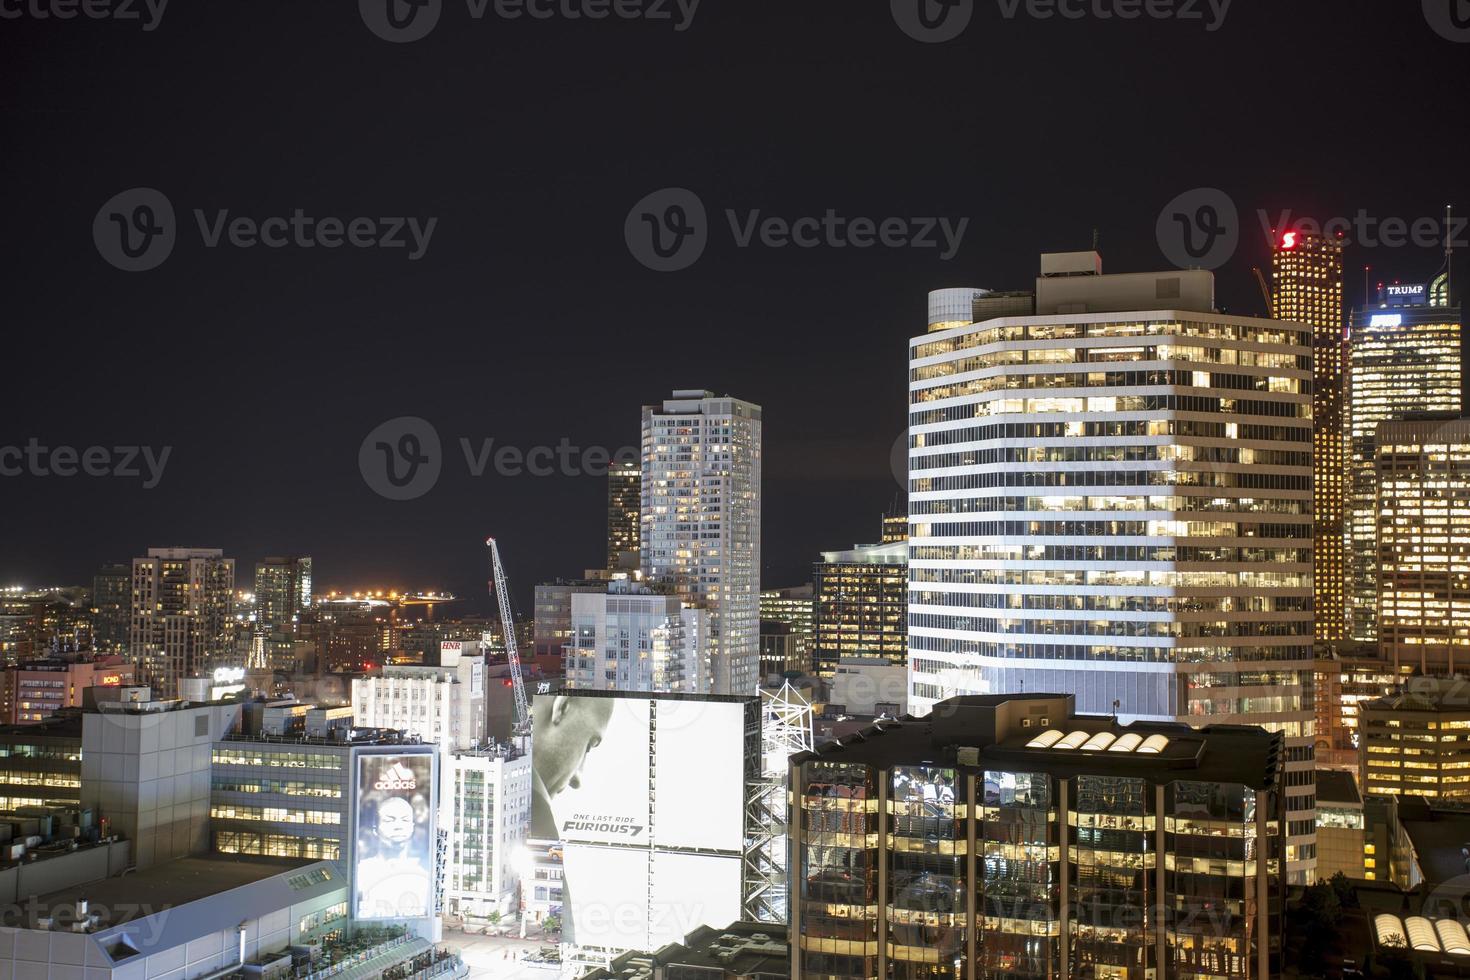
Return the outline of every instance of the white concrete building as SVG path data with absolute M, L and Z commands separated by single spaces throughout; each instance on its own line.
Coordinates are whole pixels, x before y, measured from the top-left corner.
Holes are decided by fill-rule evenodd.
M 454 641 L 442 644 L 439 665 L 388 665 L 377 675 L 352 680 L 352 702 L 358 725 L 398 729 L 440 746 L 445 761 L 450 753 L 478 748 L 485 742 L 485 661 L 479 644 Z
M 572 594 L 571 636 L 563 649 L 567 688 L 581 689 L 689 693 L 708 693 L 709 612 L 683 604 L 678 595 L 658 594 L 647 586 L 621 579 L 610 584 L 605 593 Z
M 453 755 L 451 762 L 453 832 L 450 836 L 446 882 L 447 911 L 452 915 L 486 917 L 492 912 L 514 914 L 513 899 L 529 825 L 532 780 L 530 756 L 504 746 L 491 749 Z
M 1260 725 L 1288 736 L 1289 868 L 1299 880 L 1313 866 L 1312 751 L 1312 338 L 1307 326 L 1215 313 L 1212 274 L 1200 270 L 1102 276 L 1100 256 L 1087 252 L 1043 256 L 1032 315 L 1016 315 L 1016 297 L 967 288 L 930 294 L 930 331 L 910 341 L 910 709 L 919 714 L 955 694 L 1075 693 L 1078 711 L 1137 719 Z
M 642 420 L 641 526 L 640 542 L 642 569 L 651 581 L 673 587 L 683 599 L 710 611 L 709 683 L 699 689 L 713 693 L 755 696 L 759 682 L 759 589 L 761 509 L 761 407 L 701 390 L 679 390 L 659 406 L 644 406 Z

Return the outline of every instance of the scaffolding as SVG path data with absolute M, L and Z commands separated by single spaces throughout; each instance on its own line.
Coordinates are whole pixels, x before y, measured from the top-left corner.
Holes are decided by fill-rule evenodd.
M 787 680 L 779 691 L 761 690 L 761 772 L 747 795 L 747 826 L 754 829 L 746 846 L 747 872 L 745 915 L 750 920 L 783 924 L 787 921 L 788 787 L 788 767 L 791 756 L 814 749 L 812 705 Z

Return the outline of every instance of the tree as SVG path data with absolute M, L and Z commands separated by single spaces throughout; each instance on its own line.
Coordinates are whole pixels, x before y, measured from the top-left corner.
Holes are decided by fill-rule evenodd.
M 542 923 L 544 931 L 548 933 L 559 933 L 562 925 L 560 916 L 552 912 L 546 916 Z

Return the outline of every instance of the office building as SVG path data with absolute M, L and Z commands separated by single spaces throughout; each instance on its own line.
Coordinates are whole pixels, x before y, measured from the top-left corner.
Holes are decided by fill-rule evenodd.
M 614 461 L 608 466 L 607 569 L 639 568 L 641 487 L 641 466 L 638 461 Z
M 130 637 L 131 602 L 131 566 L 125 563 L 110 563 L 100 568 L 93 578 L 91 606 L 93 639 L 93 650 L 105 654 L 127 654 Z
M 132 597 L 129 653 L 151 685 L 165 697 L 174 696 L 181 678 L 205 676 L 220 667 L 243 667 L 233 650 L 234 561 L 216 549 L 161 548 L 149 550 L 147 557 L 132 560 Z
M 604 592 L 572 594 L 571 638 L 566 645 L 563 664 L 566 688 L 581 690 L 631 691 L 698 694 L 707 693 L 710 619 L 709 611 L 686 604 L 678 595 L 660 593 L 647 586 L 624 579 L 609 583 Z
M 1311 326 L 1313 354 L 1313 493 L 1314 511 L 1313 586 L 1316 639 L 1337 642 L 1347 637 L 1345 589 L 1347 577 L 1344 543 L 1347 461 L 1344 438 L 1346 336 L 1343 297 L 1343 247 L 1340 240 L 1288 230 L 1278 238 L 1273 249 L 1273 319 Z
M 810 659 L 803 653 L 804 644 L 792 625 L 788 623 L 762 619 L 760 623 L 760 668 L 762 679 L 775 675 L 794 674 L 804 674 L 810 670 Z
M 1353 879 L 1373 879 L 1379 876 L 1378 859 L 1367 829 L 1364 804 L 1353 772 L 1319 770 L 1317 774 L 1317 869 L 1319 880 L 1327 880 L 1339 872 Z
M 906 542 L 908 538 L 908 518 L 906 514 L 900 513 L 884 514 L 882 525 L 882 543 L 889 544 L 900 542 Z
M 23 807 L 56 805 L 79 808 L 81 799 L 81 760 L 83 720 L 77 713 L 36 723 L 0 727 L 0 811 L 16 811 Z
M 446 912 L 456 916 L 488 918 L 493 913 L 507 914 L 514 911 L 509 904 L 518 882 L 517 854 L 525 845 L 529 824 L 532 777 L 530 756 L 508 746 L 499 746 L 452 755 L 450 762 L 451 828 L 446 869 Z
M 643 573 L 652 582 L 673 588 L 684 600 L 709 611 L 710 679 L 699 687 L 717 694 L 756 695 L 759 677 L 759 596 L 761 509 L 761 408 L 750 403 L 700 390 L 679 390 L 660 405 L 644 407 L 642 419 L 641 522 L 640 544 Z
M 1458 678 L 1413 677 L 1398 693 L 1359 704 L 1360 746 L 1360 787 L 1366 795 L 1412 795 L 1438 800 L 1470 800 L 1470 681 Z
M 855 657 L 838 660 L 829 688 L 828 711 L 851 717 L 871 718 L 883 715 L 896 718 L 907 714 L 907 666 L 902 663 L 894 663 L 867 657 Z
M 802 671 L 811 670 L 811 652 L 815 637 L 815 604 L 814 587 L 810 584 L 800 586 L 763 590 L 760 595 L 759 606 L 761 623 L 774 623 L 787 625 L 796 639 L 797 648 L 795 654 L 797 661 L 803 664 Z
M 1381 654 L 1398 673 L 1451 674 L 1470 670 L 1470 419 L 1440 418 L 1379 423 L 1375 437 L 1377 624 Z
M 886 722 L 792 758 L 790 791 L 795 804 L 791 859 L 791 976 L 831 978 L 1199 977 L 1268 978 L 1282 972 L 1284 738 L 1254 727 L 1220 725 L 1196 729 L 1169 723 L 1120 724 L 1115 717 L 1078 716 L 1071 695 L 967 696 L 942 702 L 927 718 Z
M 85 690 L 94 686 L 131 687 L 134 683 L 134 666 L 120 655 L 74 656 L 67 658 L 60 657 L 29 661 L 4 669 L 0 676 L 0 724 L 23 725 L 39 723 L 66 708 L 83 706 Z
M 296 647 L 297 629 L 301 619 L 309 614 L 312 604 L 312 561 L 310 557 L 269 557 L 257 563 L 255 570 L 255 626 L 253 639 L 253 666 L 290 673 L 299 669 Z
M 906 540 L 874 545 L 858 545 L 849 550 L 825 552 L 814 566 L 815 624 L 812 669 L 827 681 L 831 679 L 840 660 L 854 658 L 868 658 L 890 664 L 905 664 L 907 655 L 907 627 L 906 622 L 908 581 L 907 558 L 908 544 Z
M 1188 723 L 1258 724 L 1288 737 L 1289 866 L 1296 881 L 1311 875 L 1312 844 L 1313 629 L 1311 583 L 1311 335 L 1302 325 L 1214 313 L 1212 274 L 1201 270 L 1103 276 L 1096 252 L 1043 255 L 1033 313 L 974 321 L 977 289 L 931 293 L 930 332 L 911 340 L 909 610 L 910 710 L 918 714 L 951 695 L 1056 690 L 1074 692 L 1086 713 Z
M 1458 415 L 1462 410 L 1462 342 L 1459 309 L 1447 305 L 1447 291 L 1434 285 L 1381 285 L 1377 303 L 1353 312 L 1349 337 L 1348 418 L 1349 480 L 1348 549 L 1349 571 L 1349 610 L 1352 638 L 1362 641 L 1377 640 L 1377 604 L 1376 437 L 1379 425 L 1423 413 Z
M 1318 767 L 1358 769 L 1359 722 L 1358 711 L 1361 703 L 1390 695 L 1410 677 L 1411 670 L 1397 669 L 1378 655 L 1377 650 L 1366 645 L 1349 645 L 1346 649 L 1318 659 L 1316 670 L 1317 741 L 1316 760 Z

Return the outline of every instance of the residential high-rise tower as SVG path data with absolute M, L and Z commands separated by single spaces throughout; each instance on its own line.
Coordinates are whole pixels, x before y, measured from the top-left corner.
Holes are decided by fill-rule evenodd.
M 234 600 L 235 562 L 217 549 L 150 548 L 147 557 L 133 559 L 129 653 L 156 691 L 164 697 L 176 696 L 182 679 L 202 676 L 219 667 L 243 667 L 236 656 L 231 632 Z
M 640 546 L 643 573 L 652 581 L 672 588 L 683 600 L 709 611 L 710 693 L 755 696 L 759 680 L 759 588 L 761 508 L 761 408 L 751 403 L 701 390 L 679 390 L 660 405 L 643 408 Z

